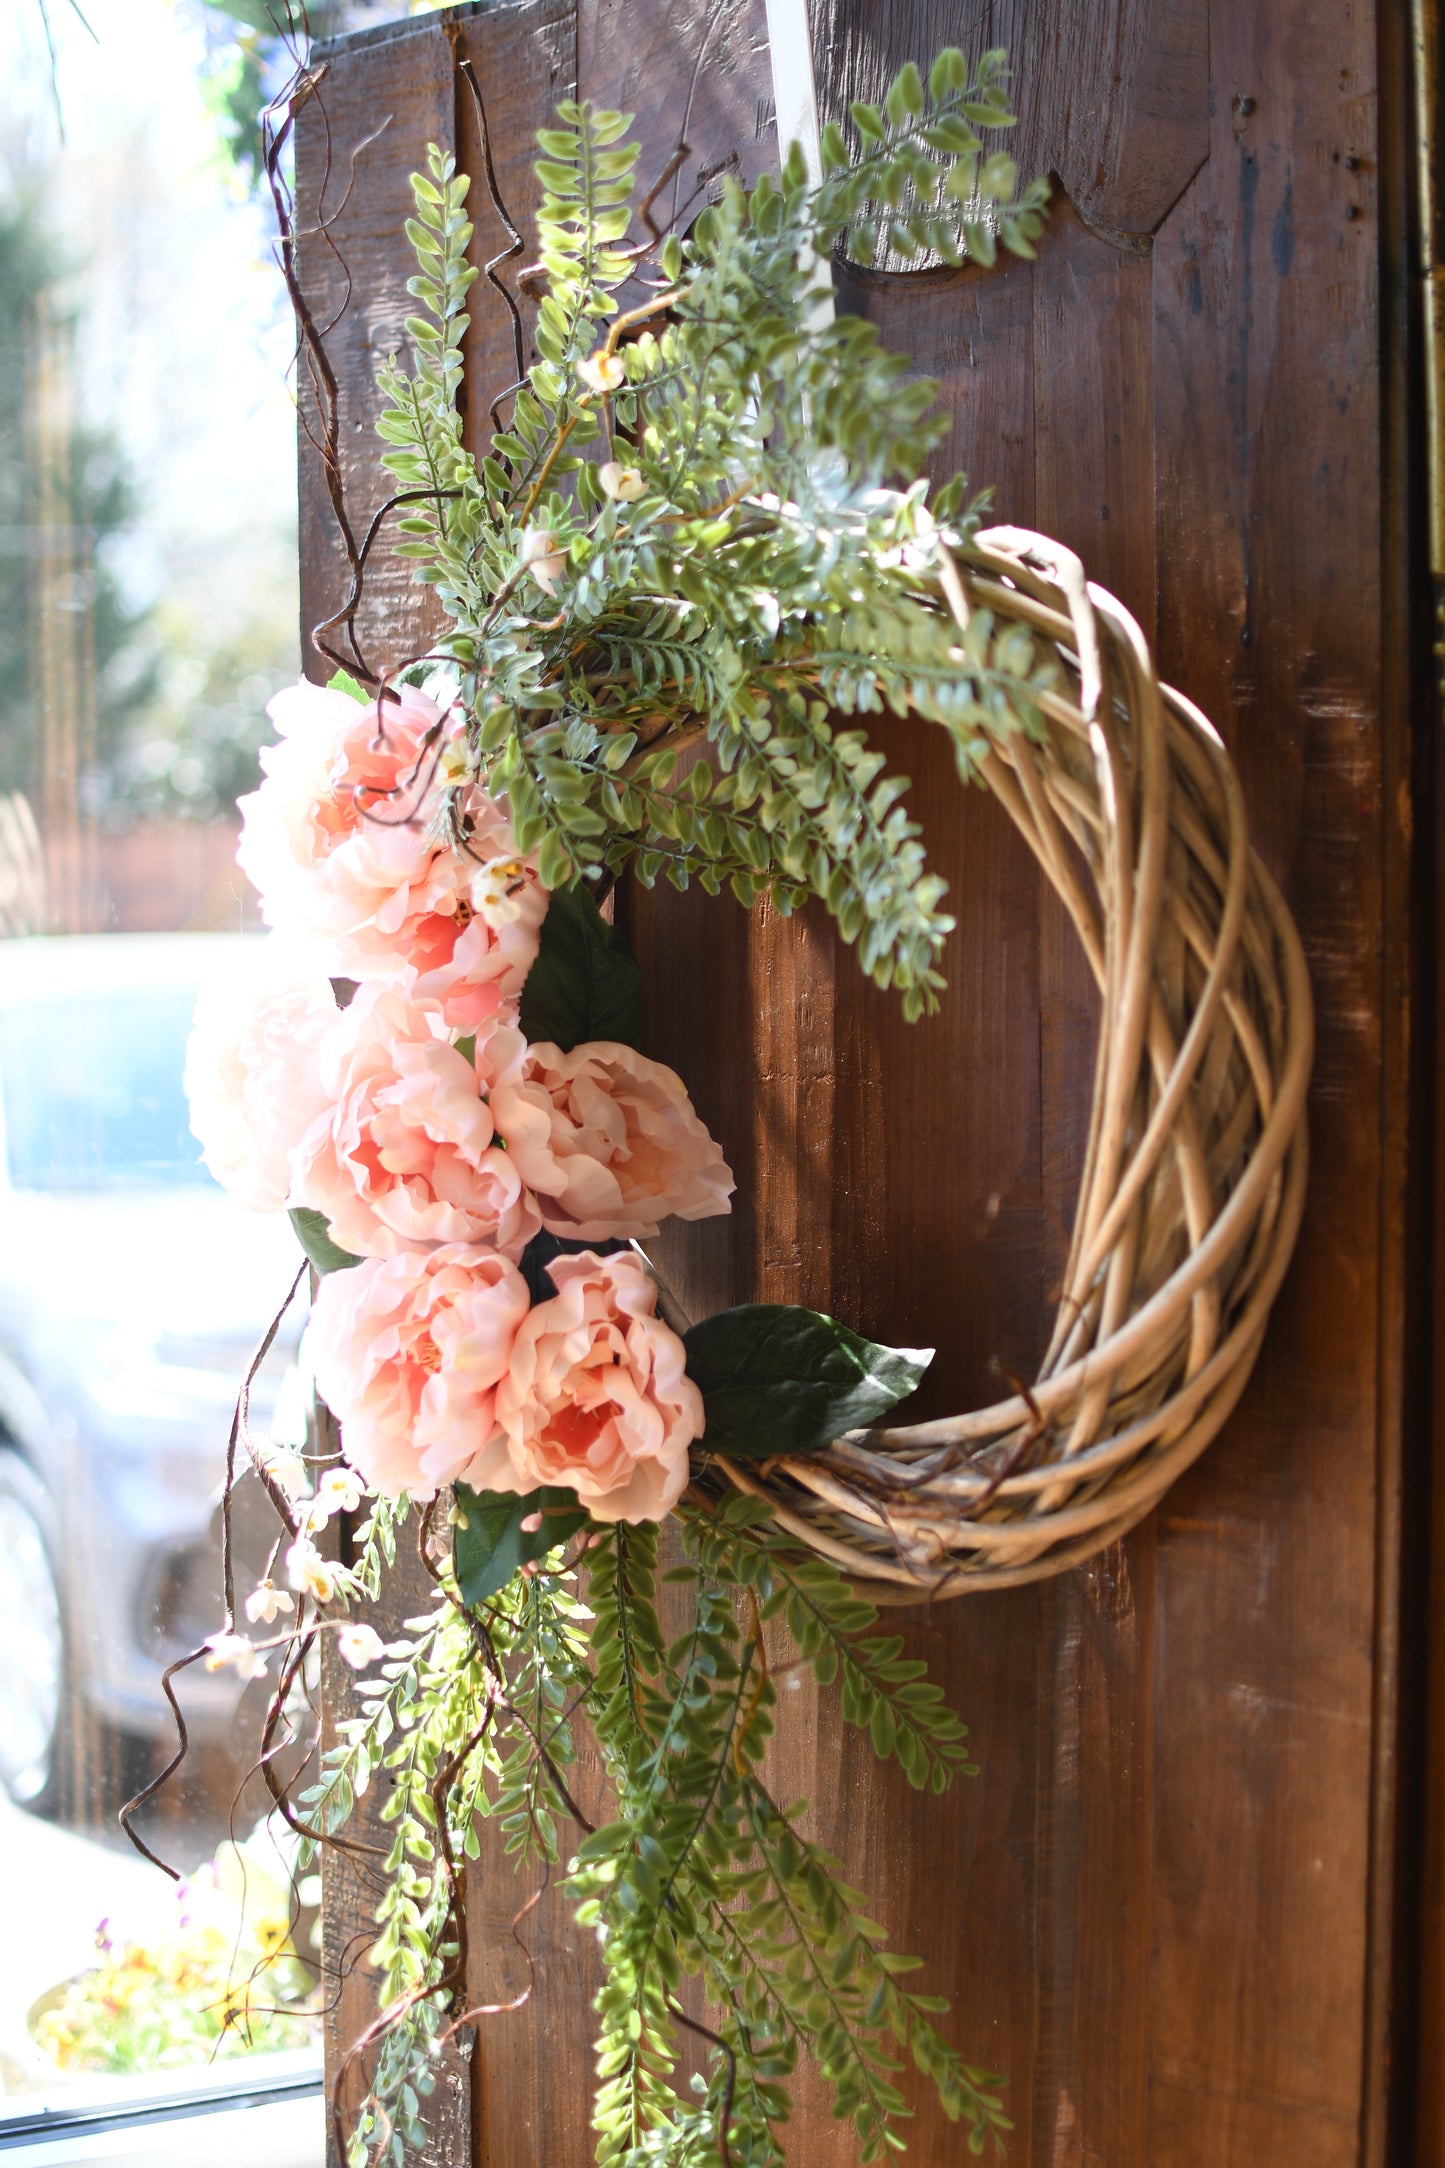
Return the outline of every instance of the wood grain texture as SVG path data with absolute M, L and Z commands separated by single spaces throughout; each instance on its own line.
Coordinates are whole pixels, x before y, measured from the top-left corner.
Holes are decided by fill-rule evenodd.
M 601 1977 L 597 1950 L 589 1937 L 579 1936 L 556 1883 L 506 1857 L 497 1831 L 482 1826 L 480 1858 L 468 1868 L 469 1998 L 474 2007 L 491 2008 L 528 1995 L 522 2008 L 483 2018 L 477 2025 L 473 2067 L 472 2160 L 478 2168 L 524 2168 L 524 2164 L 585 2159 L 590 2151 L 585 2105 L 590 2090 L 595 2026 L 591 2003 Z M 557 102 L 574 94 L 577 78 L 577 21 L 571 0 L 526 0 L 509 7 L 480 6 L 451 12 L 444 19 L 456 60 L 470 60 L 481 88 L 500 193 L 524 241 L 523 252 L 500 271 L 511 285 L 516 269 L 537 257 L 535 215 L 541 192 L 533 170 L 536 131 L 550 123 Z M 479 279 L 472 291 L 467 353 L 467 440 L 475 452 L 485 447 L 491 401 L 514 375 L 513 335 L 506 308 Z M 472 255 L 480 265 L 506 244 L 506 232 L 483 193 L 473 101 L 458 85 L 459 160 L 476 178 L 469 204 L 477 228 Z M 579 1802 L 597 1809 L 601 1789 L 596 1759 L 584 1740 L 574 1782 Z M 522 302 L 528 338 L 536 307 Z
M 1155 231 L 1209 154 L 1209 77 L 1208 0 L 992 0 L 976 11 L 938 0 L 815 0 L 812 13 L 818 92 L 825 111 L 840 117 L 855 97 L 877 103 L 900 66 L 911 58 L 924 67 L 943 43 L 962 44 L 971 54 L 1000 47 L 1010 55 L 1019 123 L 1006 144 L 1025 175 L 1053 175 L 1085 222 L 1116 239 L 1135 241 Z
M 738 176 L 749 183 L 777 160 L 764 0 L 676 0 L 668 8 L 629 0 L 577 0 L 578 71 L 586 96 L 598 105 L 634 114 L 634 136 L 641 146 L 638 168 L 645 189 L 661 176 L 681 140 L 690 150 L 676 187 L 670 186 L 658 205 L 669 214 L 695 194 L 700 209 L 712 169 L 735 156 Z
M 1161 667 L 1216 716 L 1237 758 L 1261 846 L 1297 903 L 1322 1023 L 1311 1114 L 1315 1175 L 1297 1271 L 1285 1290 L 1256 1383 L 1237 1420 L 1161 1513 L 1157 1661 L 1160 1692 L 1156 1761 L 1151 2050 L 1158 2115 L 1183 2168 L 1234 2156 L 1352 2162 L 1361 2143 L 1371 1758 L 1390 1751 L 1389 1715 L 1374 1702 L 1377 1458 L 1381 1439 L 1379 1282 L 1382 861 L 1390 839 L 1382 793 L 1377 328 L 1373 27 L 1342 10 L 1322 46 L 1296 0 L 1254 11 L 1216 4 L 1210 28 L 1217 84 L 1210 161 L 1157 240 L 1154 263 Z
M 469 257 L 481 273 L 469 295 L 470 324 L 464 347 L 467 440 L 475 452 L 485 449 L 492 403 L 514 382 L 516 352 L 512 318 L 504 300 L 485 276 L 489 262 L 519 306 L 528 358 L 537 304 L 517 289 L 516 273 L 537 260 L 535 217 L 541 190 L 534 171 L 537 130 L 552 122 L 556 105 L 573 94 L 576 82 L 576 21 L 573 0 L 512 0 L 512 5 L 464 7 L 448 11 L 443 23 L 455 62 L 470 61 L 481 93 L 499 197 L 507 218 L 524 239 L 521 250 L 510 254 L 512 237 L 486 186 L 476 106 L 462 83 L 456 83 L 458 164 L 473 180 L 466 207 L 475 229 Z
M 424 164 L 428 141 L 451 143 L 454 127 L 450 56 L 446 40 L 435 20 L 403 33 L 371 33 L 320 50 L 325 63 L 318 93 L 301 108 L 296 131 L 298 251 L 302 284 L 328 353 L 339 384 L 339 443 L 347 505 L 358 537 L 392 492 L 373 425 L 381 405 L 374 378 L 386 357 L 405 350 L 404 319 L 414 306 L 405 288 L 413 267 L 400 234 L 412 206 L 409 175 Z M 300 373 L 300 544 L 302 571 L 302 650 L 306 672 L 324 683 L 332 668 L 312 647 L 311 629 L 343 605 L 351 584 L 314 440 L 321 423 L 304 368 Z M 373 667 L 395 666 L 425 648 L 438 622 L 433 603 L 410 579 L 407 565 L 381 547 L 369 568 L 358 632 Z
M 912 1631 L 974 1725 L 982 1771 L 945 1815 L 911 1816 L 889 1778 L 828 1728 L 786 1749 L 786 1778 L 819 1800 L 819 1825 L 953 1993 L 968 2050 L 1011 2072 L 1017 2158 L 1052 2164 L 1347 2160 L 1361 2142 L 1371 1761 L 1384 1747 L 1372 1692 L 1379 1138 L 1371 1097 L 1380 1013 L 1379 614 L 1369 196 L 1348 220 L 1337 148 L 1368 161 L 1366 26 L 1336 26 L 1312 60 L 1291 6 L 1229 3 L 1187 25 L 1193 102 L 1134 207 L 1069 187 L 1089 223 L 1162 229 L 1153 249 L 1108 246 L 1067 203 L 1057 203 L 1037 265 L 902 278 L 848 274 L 839 294 L 942 380 L 955 425 L 942 459 L 995 484 L 999 514 L 1057 532 L 1160 640 L 1166 673 L 1217 716 L 1242 760 L 1262 846 L 1303 914 L 1327 1020 L 1322 1090 L 1335 1096 L 1303 1259 L 1246 1408 L 1159 1518 L 1081 1573 L 1046 1588 L 944 1609 Z M 940 1343 L 929 1411 L 990 1394 L 993 1364 L 1024 1368 L 1073 1197 L 1093 1006 L 1068 929 L 984 801 L 959 800 L 915 732 L 885 725 L 959 915 L 944 1017 L 909 1032 L 837 961 L 831 1020 L 796 1003 L 778 938 L 819 943 L 820 931 L 703 935 L 691 910 L 676 969 L 672 899 L 637 906 L 679 1066 L 695 1031 L 751 1060 L 758 1099 L 709 1073 L 750 1133 L 749 1160 L 797 1131 L 797 1080 L 832 1066 L 833 1184 L 808 1296 L 883 1334 Z M 893 67 L 956 34 L 950 9 L 835 10 L 817 55 L 826 98 L 877 93 Z M 1030 61 L 1045 11 L 1036 11 L 1019 62 L 1023 145 L 1067 144 L 1040 161 L 1077 176 L 1082 107 Z M 794 1248 L 808 1209 L 777 1170 L 760 1178 L 760 1226 L 738 1244 L 742 1293 L 764 1292 L 781 1222 Z M 795 2143 L 810 2164 L 850 2157 L 810 2094 Z M 730 1019 L 677 1010 L 725 952 Z M 1098 27 L 1085 6 L 1053 18 L 1076 55 Z M 1176 65 L 1183 11 L 1153 30 L 1176 47 L 1142 57 L 1156 71 Z M 916 2133 L 922 2159 L 953 2157 L 926 2107 Z M 776 1048 L 791 1008 L 800 1020 L 790 1062 Z
M 839 297 L 940 378 L 954 429 L 937 462 L 993 483 L 999 516 L 1055 531 L 1139 617 L 1171 679 L 1215 717 L 1241 766 L 1256 834 L 1306 933 L 1320 1011 L 1315 1180 L 1304 1241 L 1246 1402 L 1201 1464 L 1127 1543 L 1064 1580 L 906 1616 L 901 1628 L 970 1721 L 981 1772 L 928 1806 L 839 1727 L 833 1697 L 797 1689 L 774 1775 L 815 1800 L 814 1823 L 955 2005 L 954 2031 L 974 2059 L 1009 2074 L 1014 2161 L 1035 2168 L 1330 2168 L 1383 2161 L 1381 2107 L 1366 2083 L 1367 1975 L 1389 1981 L 1390 1907 L 1370 1898 L 1371 1811 L 1397 1719 L 1377 1651 L 1381 1469 L 1397 1414 L 1379 1306 L 1399 1278 L 1399 1151 L 1383 1120 L 1403 1041 L 1385 1028 L 1386 854 L 1406 847 L 1383 778 L 1400 773 L 1406 716 L 1381 700 L 1382 551 L 1374 13 L 1332 0 L 994 4 L 984 22 L 943 0 L 824 0 L 814 17 L 825 110 L 960 35 L 1016 46 L 1020 160 L 1064 181 L 1036 265 L 839 280 Z M 648 1050 L 680 1069 L 740 1180 L 732 1220 L 666 1232 L 657 1256 L 694 1315 L 746 1298 L 814 1301 L 877 1335 L 939 1346 L 920 1413 L 971 1405 L 1036 1360 L 1065 1243 L 1090 1082 L 1095 1007 L 1067 926 L 998 808 L 957 788 L 945 749 L 923 726 L 879 725 L 904 773 L 956 913 L 943 1015 L 908 1029 L 813 910 L 790 922 L 667 891 L 619 901 L 646 972 Z M 583 2168 L 592 1975 L 553 1896 L 523 1930 L 538 1967 L 530 2008 L 482 2029 L 474 2157 L 489 2168 Z M 685 111 L 707 9 L 646 0 L 578 0 L 579 91 L 638 111 L 646 168 L 661 169 Z M 531 111 L 566 73 L 566 8 L 457 11 L 469 50 L 492 55 L 494 142 L 525 210 Z M 745 168 L 767 148 L 760 0 L 731 0 L 717 78 L 704 66 L 687 124 L 691 173 L 738 149 Z M 472 1893 L 477 1990 L 501 2000 L 523 1982 L 507 1927 L 523 1892 L 489 1860 Z M 384 46 L 363 98 L 372 111 L 438 96 L 420 30 Z M 854 2150 L 805 2081 L 788 2150 L 805 2168 L 845 2168 Z M 384 171 L 366 174 L 357 207 L 385 292 L 405 273 Z M 932 2167 L 961 2158 L 961 2142 L 921 2096 L 909 2156 Z M 499 333 L 478 308 L 468 391 L 489 382 Z M 307 592 L 329 575 L 313 519 Z

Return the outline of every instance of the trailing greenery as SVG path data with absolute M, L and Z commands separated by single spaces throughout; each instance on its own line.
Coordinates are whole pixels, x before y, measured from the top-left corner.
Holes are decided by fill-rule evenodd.
M 517 836 L 553 889 L 621 871 L 792 909 L 810 893 L 821 898 L 877 983 L 898 988 L 910 1017 L 937 1005 L 939 949 L 952 921 L 885 756 L 834 716 L 914 711 L 948 730 L 961 777 L 973 776 L 994 735 L 1038 728 L 1037 697 L 1053 667 L 1028 636 L 977 611 L 963 630 L 939 591 L 943 555 L 965 549 L 978 515 L 957 478 L 930 503 L 918 469 L 943 432 L 934 392 L 858 318 L 820 322 L 805 267 L 834 253 L 990 263 L 999 248 L 1030 255 L 1047 193 L 986 140 L 1011 124 L 998 53 L 972 69 L 947 50 L 928 76 L 905 68 L 881 109 L 854 105 L 851 142 L 835 124 L 823 133 L 824 177 L 811 186 L 799 151 L 747 192 L 731 177 L 686 233 L 632 240 L 636 153 L 623 115 L 567 104 L 542 139 L 537 360 L 493 405 L 497 426 L 479 462 L 466 447 L 457 408 L 469 289 L 467 181 L 438 149 L 414 181 L 412 363 L 383 369 L 385 459 L 397 486 L 397 548 L 436 591 L 454 627 L 442 643 L 468 716 L 470 757 L 451 777 L 459 801 L 473 775 L 508 799 Z
M 349 2168 L 400 2163 L 425 2141 L 424 2108 L 447 2027 L 465 2005 L 466 1977 L 459 1871 L 480 1854 L 479 1824 L 496 1821 L 503 1851 L 547 1878 L 563 1857 L 562 1827 L 574 1832 L 564 1888 L 603 1952 L 594 2114 L 600 2167 L 775 2168 L 789 2111 L 788 2076 L 809 2056 L 857 2132 L 863 2162 L 898 2147 L 909 2108 L 898 2078 L 905 2059 L 932 2081 L 947 2115 L 967 2123 L 970 2149 L 1001 2148 L 1009 2126 L 996 2078 L 966 2063 L 935 2025 L 946 2004 L 907 1985 L 915 1961 L 894 1953 L 835 1859 L 805 1834 L 806 1802 L 779 1805 L 762 1774 L 783 1672 L 802 1664 L 915 1787 L 941 1792 L 972 1767 L 965 1728 L 898 1636 L 878 1633 L 877 1613 L 826 1560 L 802 1551 L 774 1525 L 768 1506 L 708 1481 L 705 1469 L 679 1510 L 681 1560 L 660 1576 L 656 1526 L 589 1523 L 566 1491 L 519 1499 L 457 1487 L 452 1558 L 435 1557 L 436 1602 L 387 1647 L 294 1808 L 302 1865 L 345 1834 L 357 1802 L 378 1780 L 390 1787 L 379 1820 L 393 1829 L 368 1961 L 377 1974 L 378 2019 L 363 2047 L 369 2090 L 347 2139 Z M 410 1508 L 377 1499 L 335 1588 L 341 1601 L 376 1602 Z M 570 1791 L 579 1718 L 594 1737 L 606 1779 L 605 1820 L 589 1822 Z M 689 2099 L 677 2089 L 677 2065 L 689 2034 L 708 2047 Z M 689 1979 L 701 1987 L 707 2016 L 685 2004 Z
M 655 2163 L 774 2168 L 789 2104 L 786 2082 L 802 2054 L 811 2057 L 858 2136 L 863 2162 L 898 2147 L 909 2110 L 898 2076 L 906 2059 L 931 2080 L 948 2115 L 966 2122 L 971 2150 L 999 2148 L 1009 2127 L 995 2078 L 967 2064 L 934 2023 L 947 2005 L 907 1984 L 916 1961 L 894 1954 L 835 1859 L 804 1833 L 806 1801 L 780 1806 L 761 1772 L 776 1713 L 778 1664 L 806 1664 L 823 1685 L 841 1681 L 840 1710 L 916 1784 L 942 1791 L 969 1763 L 965 1729 L 894 1636 L 876 1634 L 876 1612 L 823 1560 L 796 1552 L 755 1499 L 691 1492 L 680 1514 L 683 1561 L 660 1577 L 656 1528 L 621 1524 L 590 1531 L 584 1605 L 560 1545 L 470 1609 L 450 1570 L 440 1569 L 436 1604 L 390 1645 L 295 1811 L 314 1846 L 342 1837 L 356 1800 L 381 1778 L 391 1786 L 380 1819 L 394 1829 L 369 1963 L 378 1971 L 378 2023 L 369 2097 L 348 2138 L 352 2168 L 371 2160 L 400 2164 L 421 2143 L 439 2042 L 461 1995 L 454 1868 L 479 1855 L 479 1821 L 494 1819 L 518 1865 L 551 1870 L 564 1852 L 558 1829 L 579 1817 L 567 1780 L 576 1756 L 573 1721 L 584 1716 L 603 1758 L 610 1817 L 578 1842 L 564 1882 L 580 1926 L 596 1932 L 604 1962 L 594 2115 L 602 2168 Z M 395 1542 L 397 1508 L 378 1506 L 343 1592 L 373 1594 Z M 687 2100 L 674 2081 L 688 2033 L 703 2035 L 709 2054 Z M 669 1642 L 662 1625 L 659 1581 L 686 1622 Z M 708 2017 L 684 2008 L 687 1979 L 701 1983 Z

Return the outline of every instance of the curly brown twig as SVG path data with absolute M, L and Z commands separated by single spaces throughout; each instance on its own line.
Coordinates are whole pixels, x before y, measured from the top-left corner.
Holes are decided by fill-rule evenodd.
M 710 2042 L 727 2059 L 728 2075 L 719 2111 L 717 2127 L 717 2145 L 721 2168 L 733 2168 L 728 2133 L 731 2120 L 737 2077 L 737 2053 L 724 2038 L 701 2021 L 689 2016 L 675 1997 L 669 1995 L 667 2007 L 674 2019 L 690 2032 Z
M 527 370 L 525 340 L 520 310 L 510 289 L 498 275 L 498 268 L 524 252 L 524 241 L 502 198 L 496 175 L 486 110 L 479 83 L 471 60 L 463 57 L 457 65 L 471 95 L 479 132 L 486 181 L 492 207 L 509 235 L 509 245 L 489 258 L 482 268 L 485 279 L 501 297 L 511 316 L 514 340 L 516 376 L 525 382 Z M 447 30 L 455 54 L 461 26 L 449 23 Z M 499 427 L 494 411 L 504 393 L 492 402 L 494 426 Z
M 307 102 L 317 100 L 324 70 L 315 71 L 300 61 L 292 80 L 262 116 L 263 165 L 278 224 L 278 260 L 298 329 L 299 353 L 304 357 L 321 418 L 321 436 L 311 438 L 319 456 L 332 513 L 356 587 L 358 548 L 346 503 L 340 455 L 340 387 L 300 278 L 294 208 L 282 168 L 285 149 L 294 131 L 296 117 Z M 368 686 L 378 682 L 359 644 L 355 623 L 359 594 L 344 619 L 352 654 L 343 655 L 313 633 L 313 644 L 338 668 L 354 669 Z M 330 230 L 338 213 L 327 216 L 320 202 L 316 229 L 342 263 Z M 330 171 L 330 137 L 328 128 L 326 178 Z
M 228 1440 L 221 1510 L 224 1620 L 223 1633 L 234 1631 L 235 1601 L 231 1514 L 238 1444 L 244 1444 L 250 1461 L 293 1540 L 299 1530 L 284 1493 L 268 1471 L 249 1429 L 249 1401 L 251 1386 L 298 1291 L 307 1267 L 304 1260 L 283 1302 L 256 1347 L 238 1394 Z M 139 1852 L 177 1882 L 181 1872 L 156 1855 L 133 1827 L 133 1817 L 163 1789 L 184 1763 L 189 1752 L 189 1732 L 171 1681 L 181 1672 L 208 1655 L 209 1643 L 205 1642 L 164 1668 L 161 1677 L 162 1690 L 171 1709 L 177 1740 L 175 1751 L 159 1773 L 119 1809 L 120 1827 Z
M 546 1745 L 528 1718 L 505 1693 L 505 1680 L 494 1647 L 483 1623 L 450 1589 L 429 1554 L 427 1543 L 432 1515 L 438 1502 L 435 1498 L 427 1507 L 419 1531 L 419 1555 L 424 1568 L 448 1602 L 465 1622 L 485 1671 L 498 1682 L 498 1703 L 527 1735 L 565 1810 L 586 1834 L 594 1834 L 597 1826 L 574 1799 Z
M 469 1951 L 463 1881 L 453 1854 L 448 1797 L 461 1774 L 491 1726 L 500 1697 L 490 1690 L 485 1713 L 466 1741 L 441 1763 L 428 1789 L 447 1888 L 446 1910 L 435 1942 L 438 1951 L 451 1941 L 452 1954 L 439 1968 L 435 1978 L 415 1986 L 396 1999 L 353 2040 L 339 2061 L 331 2086 L 330 2112 L 338 2159 L 346 2158 L 343 2096 L 347 2074 L 369 2050 L 405 2019 L 420 2001 L 443 1995 L 451 2006 L 465 1988 Z

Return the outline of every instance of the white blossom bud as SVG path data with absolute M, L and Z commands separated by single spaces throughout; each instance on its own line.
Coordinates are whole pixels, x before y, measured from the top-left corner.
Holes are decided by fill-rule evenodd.
M 530 527 L 522 535 L 519 556 L 520 565 L 531 573 L 547 595 L 555 594 L 557 580 L 561 577 L 565 564 L 565 556 L 558 546 L 557 538 L 548 528 Z
M 581 380 L 590 390 L 600 393 L 614 391 L 622 387 L 626 380 L 624 364 L 620 356 L 601 348 L 577 363 L 577 372 Z
M 598 469 L 597 480 L 605 495 L 612 499 L 624 502 L 634 502 L 644 494 L 646 485 L 639 469 L 634 466 L 626 466 L 612 459 Z
M 365 1622 L 352 1622 L 341 1628 L 337 1636 L 337 1649 L 344 1662 L 353 1670 L 363 1670 L 376 1661 L 384 1653 L 384 1644 L 375 1629 Z

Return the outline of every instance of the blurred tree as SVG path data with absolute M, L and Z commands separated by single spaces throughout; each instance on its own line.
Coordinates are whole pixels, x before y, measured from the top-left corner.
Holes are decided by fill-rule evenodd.
M 213 543 L 214 563 L 193 545 L 182 571 L 170 570 L 160 601 L 138 607 L 127 598 L 119 574 L 135 509 L 132 483 L 114 438 L 79 419 L 71 361 L 78 325 L 58 300 L 59 254 L 31 199 L 20 197 L 0 211 L 0 806 L 20 793 L 48 836 L 97 825 L 114 830 L 147 819 L 211 820 L 230 817 L 236 797 L 258 782 L 257 748 L 271 735 L 264 708 L 272 693 L 297 674 L 294 544 L 285 527 Z M 0 812 L 0 892 L 9 862 L 7 812 Z
M 76 413 L 69 363 L 75 325 L 58 298 L 58 278 L 65 268 L 33 199 L 21 194 L 0 211 L 0 791 L 22 790 L 42 806 L 56 757 L 56 732 L 68 733 L 72 773 L 63 780 L 78 806 L 92 787 L 87 772 L 114 759 L 134 718 L 154 692 L 154 669 L 146 653 L 146 613 L 128 605 L 116 574 L 116 549 L 132 514 L 131 492 L 117 445 L 108 433 L 85 426 Z M 76 712 L 60 716 L 56 703 L 68 700 Z

